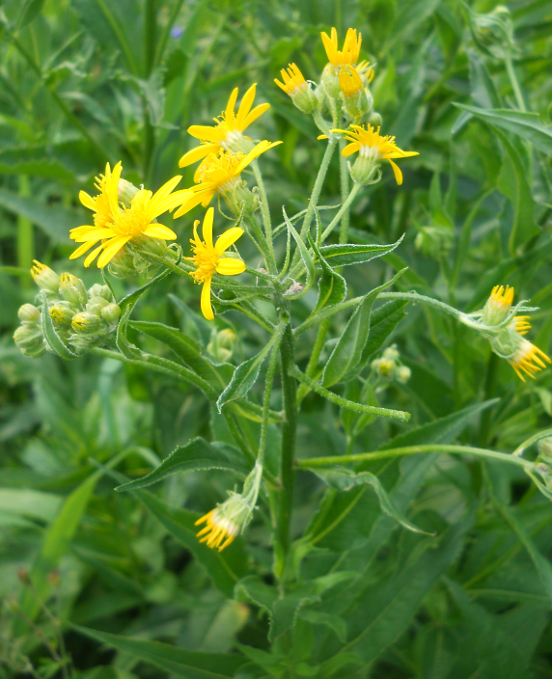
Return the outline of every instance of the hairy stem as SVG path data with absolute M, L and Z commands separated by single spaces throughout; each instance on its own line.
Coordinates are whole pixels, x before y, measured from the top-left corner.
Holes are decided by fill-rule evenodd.
M 342 218 L 344 214 L 348 213 L 350 206 L 357 195 L 362 185 L 358 183 L 354 183 L 353 187 L 336 215 L 322 234 L 320 242 L 323 243 L 327 238 Z M 348 222 L 347 224 L 347 237 L 348 235 Z
M 349 173 L 346 158 L 341 155 L 342 152 L 346 144 L 346 140 L 340 139 L 339 143 L 340 155 L 340 177 L 341 199 L 343 204 L 346 203 L 349 192 Z M 349 205 L 342 215 L 341 222 L 339 243 L 344 244 L 348 242 L 348 237 L 350 218 L 350 202 Z
M 300 234 L 304 241 L 310 229 L 311 225 L 320 196 L 326 175 L 334 152 L 337 145 L 337 140 L 331 134 L 314 184 L 301 230 Z
M 327 332 L 329 325 L 329 320 L 323 320 L 319 327 L 317 335 L 307 367 L 305 371 L 305 375 L 311 378 L 315 377 L 318 362 L 326 337 Z M 297 392 L 297 398 L 298 406 L 299 408 L 302 401 L 311 390 L 307 385 L 302 383 Z

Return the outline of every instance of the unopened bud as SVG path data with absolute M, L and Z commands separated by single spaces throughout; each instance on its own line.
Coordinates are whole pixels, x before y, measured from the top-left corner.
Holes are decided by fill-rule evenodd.
M 34 259 L 34 265 L 31 269 L 31 273 L 34 280 L 38 287 L 42 290 L 44 290 L 57 293 L 59 288 L 60 278 L 52 269 Z
M 394 344 L 389 347 L 383 352 L 382 357 L 389 360 L 396 361 L 399 357 L 400 355 L 397 349 L 395 344 Z
M 514 299 L 514 288 L 509 286 L 495 285 L 483 309 L 481 320 L 485 325 L 498 325 L 508 316 Z
M 35 306 L 31 304 L 27 303 L 27 304 L 22 305 L 18 311 L 18 316 L 21 321 L 25 323 L 36 323 L 40 318 L 40 310 Z
M 368 123 L 372 125 L 372 126 L 376 128 L 380 128 L 382 124 L 382 116 L 378 113 L 373 111 L 370 115 L 368 119 Z
M 411 375 L 411 370 L 407 366 L 401 365 L 396 370 L 396 377 L 397 381 L 404 384 L 410 379 Z
M 25 324 L 16 329 L 13 336 L 14 341 L 22 353 L 28 356 L 37 357 L 43 354 L 46 349 L 42 332 L 40 326 L 32 324 Z
M 87 300 L 87 293 L 86 288 L 82 280 L 69 273 L 63 273 L 60 277 L 59 291 L 65 300 L 75 306 L 80 307 L 84 306 Z
M 104 320 L 110 324 L 116 324 L 121 315 L 121 310 L 118 304 L 114 303 L 110 303 L 101 309 L 101 316 Z
M 101 311 L 110 304 L 105 298 L 101 297 L 92 297 L 86 305 L 86 311 L 93 314 L 100 315 Z
M 207 350 L 218 362 L 223 363 L 229 361 L 232 356 L 236 340 L 236 334 L 230 329 L 224 329 L 219 332 L 215 330 L 207 347 Z
M 109 286 L 96 283 L 89 289 L 88 294 L 89 298 L 98 297 L 103 297 L 106 301 L 111 302 L 113 298 L 113 296 L 109 287 Z
M 339 74 L 332 64 L 327 64 L 322 74 L 321 81 L 321 85 L 329 97 L 333 99 L 339 98 L 341 90 L 339 78 Z
M 72 320 L 75 314 L 75 310 L 71 307 L 69 303 L 61 301 L 50 307 L 49 311 L 51 319 L 56 326 L 63 328 L 70 328 Z
M 101 325 L 100 317 L 96 314 L 85 312 L 80 312 L 73 317 L 71 325 L 76 332 L 86 334 L 95 334 L 100 329 Z

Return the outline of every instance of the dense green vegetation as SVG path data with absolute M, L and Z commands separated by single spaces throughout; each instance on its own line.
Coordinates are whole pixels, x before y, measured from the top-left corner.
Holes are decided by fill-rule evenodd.
M 466 326 L 466 315 L 481 310 L 495 285 L 510 285 L 533 308 L 528 339 L 544 352 L 551 352 L 552 10 L 549 0 L 515 0 L 504 8 L 482 0 L 187 0 L 3 0 L 0 11 L 0 676 L 68 679 L 325 677 L 337 679 L 523 679 L 552 677 L 552 526 L 550 457 L 537 439 L 552 430 L 552 368 L 522 382 L 480 329 Z M 250 129 L 253 140 L 284 141 L 259 158 L 274 225 L 275 262 L 281 271 L 288 242 L 305 252 L 291 261 L 303 286 L 316 271 L 317 281 L 304 297 L 299 286 L 287 295 L 295 337 L 295 360 L 267 349 L 289 341 L 287 318 L 244 286 L 273 284 L 271 273 L 242 274 L 243 286 L 219 293 L 214 322 L 200 315 L 200 288 L 187 278 L 191 265 L 180 259 L 150 287 L 151 271 L 120 278 L 74 258 L 69 230 L 90 221 L 78 191 L 93 193 L 94 178 L 122 159 L 126 180 L 156 190 L 177 173 L 184 176 L 179 188 L 193 186 L 195 165 L 179 170 L 179 158 L 198 143 L 186 131 L 191 124 L 208 125 L 225 107 L 234 86 L 243 93 L 257 82 L 257 102 L 272 106 Z M 300 224 L 328 145 L 313 122 L 272 82 L 291 61 L 316 83 L 328 60 L 319 34 L 334 27 L 341 43 L 349 26 L 363 33 L 361 56 L 375 68 L 370 90 L 385 134 L 395 135 L 400 148 L 420 155 L 399 161 L 405 182 L 398 186 L 386 161 L 380 182 L 362 188 L 327 243 L 382 244 L 402 243 L 372 261 L 330 269 L 316 243 L 299 239 Z M 85 288 L 108 282 L 124 312 L 117 345 L 63 358 L 50 351 L 38 358 L 23 355 L 13 341 L 20 305 L 40 302 L 30 271 L 34 259 L 84 280 Z M 266 443 L 265 478 L 250 525 L 223 552 L 199 544 L 194 523 L 241 487 L 257 456 L 259 438 Z M 310 232 L 328 227 L 349 189 L 346 164 L 334 153 Z M 347 298 L 359 301 L 330 316 L 322 336 L 311 316 L 323 291 L 341 286 L 339 273 L 347 280 Z M 194 219 L 204 219 L 205 210 L 199 208 L 181 217 L 158 220 L 175 230 L 186 257 Z M 219 414 L 215 401 L 232 376 L 245 361 L 251 370 Z M 176 450 L 181 466 L 146 489 L 142 480 Z M 244 235 L 238 243 L 239 254 L 253 271 L 265 266 L 251 239 Z M 282 461 L 293 446 L 288 405 L 295 394 L 299 402 L 294 460 Z M 146 354 L 171 361 L 181 371 L 150 372 Z M 378 417 L 370 407 L 411 413 L 409 418 Z M 463 312 L 456 314 L 403 293 L 416 293 Z M 231 226 L 213 202 L 217 235 Z M 264 383 L 275 372 L 274 390 L 265 398 Z M 282 205 L 297 227 L 295 233 L 282 216 Z M 134 480 L 129 493 L 113 489 Z M 179 330 L 163 335 L 157 323 Z M 191 338 L 178 355 L 179 337 Z

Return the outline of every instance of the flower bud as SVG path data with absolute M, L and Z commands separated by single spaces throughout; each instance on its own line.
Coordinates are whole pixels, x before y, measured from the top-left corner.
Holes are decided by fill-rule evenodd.
M 81 333 L 89 335 L 95 334 L 101 329 L 101 321 L 99 315 L 88 312 L 81 312 L 74 315 L 71 323 L 72 327 L 77 333 Z
M 31 270 L 32 277 L 37 285 L 41 290 L 45 290 L 49 292 L 57 293 L 59 288 L 60 278 L 52 269 L 34 259 L 34 265 Z
M 25 324 L 15 330 L 13 337 L 15 343 L 23 354 L 32 357 L 39 357 L 46 351 L 46 347 L 40 326 Z
M 394 361 L 382 357 L 371 362 L 371 367 L 374 372 L 379 376 L 387 380 L 392 380 L 395 373 L 396 365 Z
M 400 355 L 398 350 L 397 349 L 395 344 L 392 345 L 383 351 L 382 357 L 389 360 L 394 361 L 398 360 Z
M 368 119 L 368 123 L 372 125 L 372 126 L 376 128 L 380 128 L 382 124 L 382 116 L 378 113 L 373 111 L 370 115 Z
M 514 287 L 506 286 L 507 287 L 497 285 L 493 289 L 483 309 L 481 320 L 485 325 L 498 325 L 508 316 L 514 299 Z
M 404 384 L 410 379 L 411 375 L 411 370 L 407 366 L 401 365 L 396 370 L 396 377 L 397 381 Z
M 236 334 L 230 329 L 224 329 L 219 332 L 213 331 L 207 350 L 218 362 L 223 363 L 229 361 L 232 357 L 236 340 Z
M 375 155 L 363 155 L 359 154 L 352 167 L 349 163 L 349 169 L 350 175 L 354 182 L 364 185 L 376 183 L 381 177 L 380 163 L 379 158 Z
M 113 296 L 109 287 L 109 286 L 96 283 L 88 290 L 88 295 L 90 299 L 97 297 L 103 297 L 106 301 L 111 302 L 113 298 Z
M 339 98 L 341 90 L 339 78 L 339 75 L 334 66 L 330 64 L 327 64 L 323 71 L 321 79 L 321 86 L 331 99 L 335 99 Z
M 289 64 L 287 69 L 283 68 L 280 72 L 282 77 L 283 83 L 276 78 L 273 80 L 280 89 L 290 96 L 295 106 L 301 111 L 308 114 L 312 113 L 321 105 L 316 94 L 311 88 L 311 83 L 306 80 L 296 64 Z
M 49 310 L 50 316 L 54 324 L 55 325 L 60 328 L 70 328 L 72 320 L 75 315 L 75 309 L 67 302 L 60 301 L 56 304 L 52 305 Z
M 88 298 L 86 288 L 82 280 L 69 273 L 63 273 L 60 277 L 59 289 L 60 293 L 66 301 L 77 307 L 82 307 L 85 305 Z
M 101 309 L 101 318 L 111 325 L 117 323 L 121 315 L 121 310 L 118 304 L 114 303 L 109 303 L 108 305 Z
M 18 316 L 20 320 L 24 323 L 36 323 L 40 318 L 41 311 L 35 306 L 31 304 L 27 303 L 27 304 L 22 305 L 18 311 Z
M 552 436 L 547 437 L 539 440 L 537 444 L 539 455 L 543 462 L 548 464 L 552 464 Z
M 259 197 L 249 189 L 246 182 L 242 180 L 233 181 L 226 189 L 221 189 L 221 194 L 231 212 L 238 217 L 242 214 L 249 215 L 254 213 L 259 207 Z
M 99 316 L 103 308 L 107 307 L 110 303 L 105 298 L 101 297 L 92 297 L 86 305 L 86 311 L 92 314 L 98 315 Z

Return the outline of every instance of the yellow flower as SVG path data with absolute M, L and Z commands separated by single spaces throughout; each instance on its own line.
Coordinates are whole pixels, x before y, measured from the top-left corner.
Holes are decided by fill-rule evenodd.
M 397 158 L 401 158 L 419 155 L 417 152 L 406 152 L 402 150 L 396 145 L 394 136 L 379 136 L 380 128 L 375 128 L 368 124 L 366 129 L 361 126 L 352 124 L 348 130 L 337 129 L 331 130 L 334 132 L 344 133 L 346 139 L 351 142 L 342 150 L 342 156 L 347 157 L 358 151 L 360 159 L 372 159 L 376 161 L 387 160 L 392 166 L 397 184 L 402 184 L 403 179 L 402 172 L 392 159 Z
M 542 359 L 548 363 L 552 363 L 551 359 L 542 351 L 527 340 L 521 339 L 519 346 L 513 358 L 507 359 L 514 369 L 521 380 L 525 382 L 522 371 L 535 380 L 534 374 L 547 367 Z
M 119 205 L 119 181 L 122 168 L 119 162 L 112 171 L 107 163 L 105 177 L 101 177 L 96 186 L 101 193 L 93 199 L 83 191 L 80 195 L 81 202 L 94 212 L 94 225 L 84 225 L 71 230 L 70 234 L 71 238 L 82 245 L 70 255 L 70 259 L 74 259 L 84 254 L 100 241 L 102 242 L 89 254 L 84 263 L 85 267 L 89 266 L 99 254 L 97 266 L 101 269 L 112 260 L 115 256 L 128 242 L 141 236 L 165 240 L 175 239 L 176 235 L 172 230 L 154 221 L 157 217 L 181 204 L 185 191 L 172 192 L 182 177 L 175 176 L 159 189 L 155 194 L 145 189 L 140 189 L 132 199 L 129 207 Z
M 354 66 L 347 65 L 344 70 L 341 71 L 339 75 L 339 82 L 341 91 L 345 97 L 350 97 L 354 96 L 363 89 L 363 85 L 362 80 L 357 70 Z
M 201 203 L 204 208 L 208 205 L 215 193 L 222 194 L 231 192 L 237 185 L 242 171 L 254 160 L 263 153 L 283 142 L 275 142 L 261 141 L 247 154 L 220 149 L 217 153 L 210 153 L 195 171 L 194 179 L 197 185 L 188 189 L 189 194 L 181 202 L 181 206 L 174 216 L 176 218 L 188 212 L 193 208 Z
M 521 335 L 526 335 L 531 328 L 531 326 L 528 320 L 531 317 L 527 316 L 518 316 L 514 318 L 514 327 L 515 331 Z
M 359 57 L 362 39 L 360 32 L 357 38 L 357 33 L 355 29 L 349 28 L 347 32 L 342 51 L 338 50 L 338 39 L 336 29 L 332 27 L 331 32 L 331 38 L 323 31 L 321 35 L 324 46 L 329 62 L 336 68 L 347 65 L 356 65 Z
M 288 69 L 281 69 L 281 75 L 283 83 L 276 79 L 274 81 L 285 93 L 293 97 L 302 90 L 308 89 L 308 84 L 305 79 L 300 70 L 295 63 L 288 64 Z
M 213 153 L 217 153 L 222 149 L 231 150 L 234 145 L 240 143 L 244 137 L 243 132 L 248 127 L 266 111 L 270 108 L 270 104 L 266 103 L 257 106 L 251 110 L 256 95 L 256 83 L 247 90 L 236 114 L 235 107 L 238 95 L 238 87 L 233 90 L 228 101 L 226 109 L 219 117 L 214 119 L 216 126 L 191 125 L 188 129 L 188 134 L 202 141 L 202 145 L 191 150 L 182 156 L 179 162 L 179 167 L 185 167 Z
M 242 236 L 243 230 L 238 227 L 232 227 L 222 234 L 213 246 L 212 233 L 214 208 L 210 207 L 207 212 L 204 219 L 202 231 L 204 242 L 198 237 L 197 228 L 200 222 L 196 220 L 194 224 L 194 238 L 190 240 L 194 256 L 186 259 L 193 262 L 197 269 L 191 273 L 196 283 L 203 283 L 201 298 L 201 307 L 204 317 L 209 320 L 214 319 L 210 298 L 212 276 L 216 273 L 228 276 L 237 275 L 243 272 L 247 266 L 242 260 L 229 257 L 223 257 L 224 252 Z
M 204 523 L 208 524 L 197 534 L 197 538 L 203 536 L 200 542 L 206 542 L 208 547 L 213 548 L 218 548 L 219 552 L 229 545 L 235 538 L 239 531 L 239 527 L 228 518 L 219 515 L 218 508 L 215 508 L 195 522 L 195 526 Z

